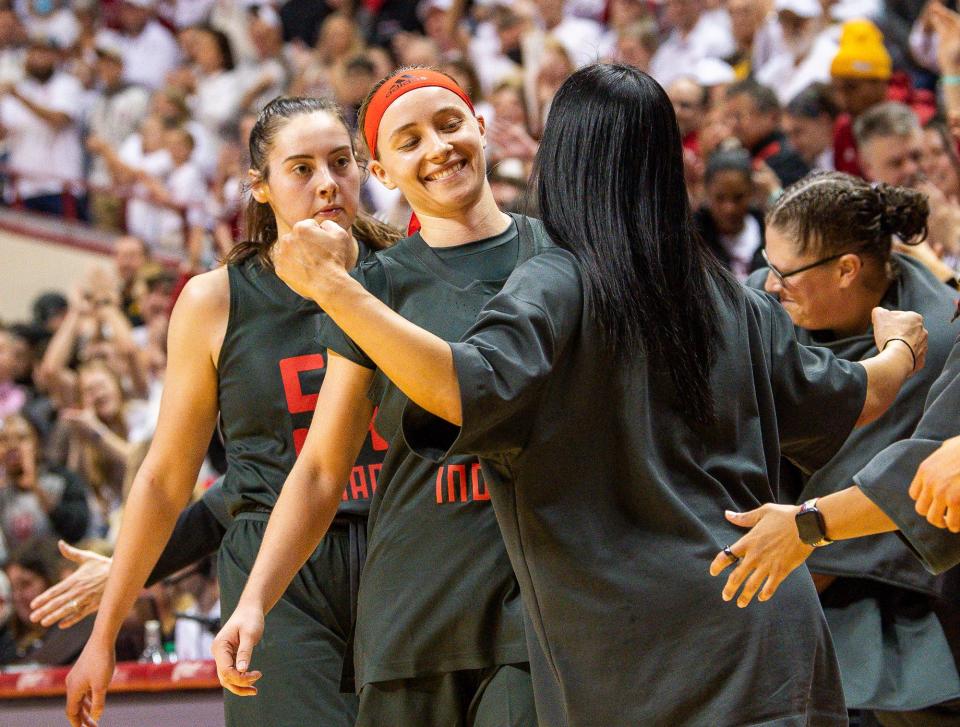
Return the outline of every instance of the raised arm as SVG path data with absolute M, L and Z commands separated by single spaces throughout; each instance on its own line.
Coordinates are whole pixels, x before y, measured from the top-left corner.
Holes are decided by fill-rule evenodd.
M 101 606 L 90 639 L 67 679 L 67 716 L 74 727 L 99 719 L 114 665 L 114 644 L 118 631 L 170 535 L 178 515 L 189 500 L 217 416 L 217 376 L 214 361 L 225 331 L 230 296 L 225 268 L 191 280 L 185 288 L 173 312 L 169 332 L 169 361 L 157 429 L 148 453 L 135 478 L 126 505 L 113 562 Z
M 235 610 L 214 641 L 213 649 L 221 684 L 236 695 L 249 696 L 257 692 L 253 685 L 261 673 L 248 671 L 252 650 L 262 637 L 264 616 L 280 598 L 293 578 L 316 548 L 334 518 L 351 470 L 363 444 L 372 418 L 373 406 L 366 396 L 374 373 L 331 352 L 310 428 L 303 448 L 283 487 L 271 514 L 257 558 Z
M 282 236 L 273 249 L 276 272 L 295 292 L 318 303 L 337 324 L 409 398 L 431 413 L 457 425 L 462 421 L 460 394 L 450 346 L 440 338 L 408 321 L 368 292 L 347 273 L 356 252 L 351 235 L 333 222 L 318 223 L 310 220 L 297 223 L 290 234 Z
M 875 340 L 879 354 L 861 362 L 867 372 L 868 388 L 863 410 L 857 421 L 857 426 L 862 426 L 882 416 L 893 403 L 906 380 L 925 365 L 927 346 L 927 332 L 923 325 L 922 315 L 906 311 L 891 311 L 881 308 L 874 308 L 872 316 Z

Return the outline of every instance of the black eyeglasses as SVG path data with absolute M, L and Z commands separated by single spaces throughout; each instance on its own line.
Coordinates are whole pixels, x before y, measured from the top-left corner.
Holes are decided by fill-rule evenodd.
M 770 262 L 767 256 L 765 249 L 762 249 L 761 254 L 767 266 L 781 284 L 786 285 L 786 278 L 793 276 L 825 264 L 837 259 L 848 253 L 839 253 L 819 260 L 788 272 L 781 271 Z

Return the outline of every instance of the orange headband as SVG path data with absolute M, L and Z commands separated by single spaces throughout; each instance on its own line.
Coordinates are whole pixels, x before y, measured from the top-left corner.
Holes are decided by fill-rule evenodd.
M 367 107 L 364 124 L 364 136 L 372 156 L 376 157 L 376 146 L 380 122 L 388 107 L 403 94 L 424 87 L 437 87 L 444 88 L 454 93 L 464 101 L 473 113 L 475 113 L 473 105 L 467 93 L 445 74 L 427 69 L 411 69 L 394 75 L 382 84 L 373 95 Z

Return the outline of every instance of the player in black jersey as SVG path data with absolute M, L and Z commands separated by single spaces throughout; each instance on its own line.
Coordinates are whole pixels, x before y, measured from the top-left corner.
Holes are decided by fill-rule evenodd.
M 804 572 L 786 580 L 788 593 L 780 608 L 743 609 L 723 602 L 707 568 L 715 552 L 740 535 L 722 513 L 740 502 L 774 501 L 780 452 L 813 469 L 830 459 L 854 425 L 879 417 L 925 354 L 926 336 L 919 314 L 877 309 L 874 331 L 881 354 L 859 363 L 845 362 L 822 349 L 799 346 L 788 316 L 771 297 L 739 286 L 693 233 L 684 186 L 680 137 L 670 101 L 654 80 L 631 66 L 594 65 L 572 74 L 555 96 L 537 160 L 536 184 L 545 225 L 556 242 L 516 270 L 466 333 L 443 340 L 402 307 L 391 311 L 344 272 L 345 235 L 329 226 L 302 226 L 278 248 L 278 275 L 322 304 L 329 315 L 401 390 L 396 441 L 443 463 L 470 454 L 479 455 L 507 551 L 522 587 L 538 719 L 551 727 L 593 727 L 621 725 L 845 725 L 847 720 L 834 653 L 813 584 Z M 268 596 L 266 556 L 291 558 L 272 547 L 282 542 L 283 493 L 249 584 Z M 437 560 L 472 544 L 467 536 L 454 543 L 433 541 Z M 433 143 L 431 131 L 418 125 L 398 142 Z M 439 610 L 423 610 L 423 619 L 443 617 Z M 395 615 L 408 603 L 397 595 Z M 249 607 L 245 591 L 238 614 Z
M 269 255 L 273 242 L 301 219 L 331 220 L 354 233 L 352 259 L 362 258 L 370 248 L 385 248 L 398 236 L 390 229 L 358 213 L 361 174 L 348 130 L 335 104 L 320 99 L 275 99 L 261 112 L 250 138 L 252 197 L 246 215 L 248 240 L 234 248 L 223 267 L 190 280 L 176 304 L 170 323 L 168 368 L 156 435 L 129 494 L 111 572 L 92 636 L 67 680 L 67 715 L 75 727 L 99 718 L 113 669 L 115 636 L 192 492 L 198 470 L 219 412 L 228 464 L 222 491 L 233 519 L 224 535 L 219 561 L 222 613 L 230 615 L 254 560 L 269 513 L 306 434 L 326 366 L 325 350 L 316 337 L 324 314 L 315 304 L 294 294 L 274 273 Z M 227 724 L 236 727 L 320 724 L 349 727 L 355 722 L 356 697 L 341 693 L 341 679 L 354 609 L 354 593 L 365 543 L 365 515 L 386 445 L 372 429 L 370 410 L 364 410 L 358 461 L 345 464 L 334 527 L 287 590 L 272 621 L 271 638 L 253 666 L 263 666 L 268 676 L 246 692 L 261 691 L 259 700 L 243 700 L 225 693 Z M 290 659 L 289 641 L 309 646 L 309 658 Z
M 391 444 L 371 507 L 367 559 L 361 581 L 356 624 L 357 685 L 360 690 L 359 726 L 368 727 L 530 726 L 536 724 L 518 584 L 509 562 L 477 459 L 467 455 L 432 464 L 413 455 L 399 436 L 399 415 L 406 399 L 364 353 L 333 326 L 322 334 L 332 354 L 317 408 L 326 414 L 313 419 L 304 452 L 287 481 L 268 527 L 261 553 L 238 608 L 213 646 L 225 685 L 242 691 L 248 682 L 242 663 L 249 659 L 250 641 L 273 638 L 261 620 L 322 535 L 335 509 L 339 480 L 365 429 L 360 409 L 379 404 L 378 425 Z M 429 330 L 454 340 L 467 330 L 486 301 L 497 292 L 515 267 L 550 244 L 538 222 L 499 211 L 485 176 L 483 120 L 474 115 L 468 96 L 449 78 L 426 68 L 403 69 L 374 88 L 360 114 L 371 155 L 371 171 L 388 186 L 400 188 L 418 216 L 423 229 L 361 264 L 356 278 L 379 298 Z

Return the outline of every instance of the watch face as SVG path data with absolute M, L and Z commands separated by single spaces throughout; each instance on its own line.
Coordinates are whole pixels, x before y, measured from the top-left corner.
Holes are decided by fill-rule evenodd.
M 820 513 L 817 509 L 812 508 L 796 515 L 796 523 L 801 541 L 809 545 L 815 545 L 825 539 L 825 533 L 821 523 Z

